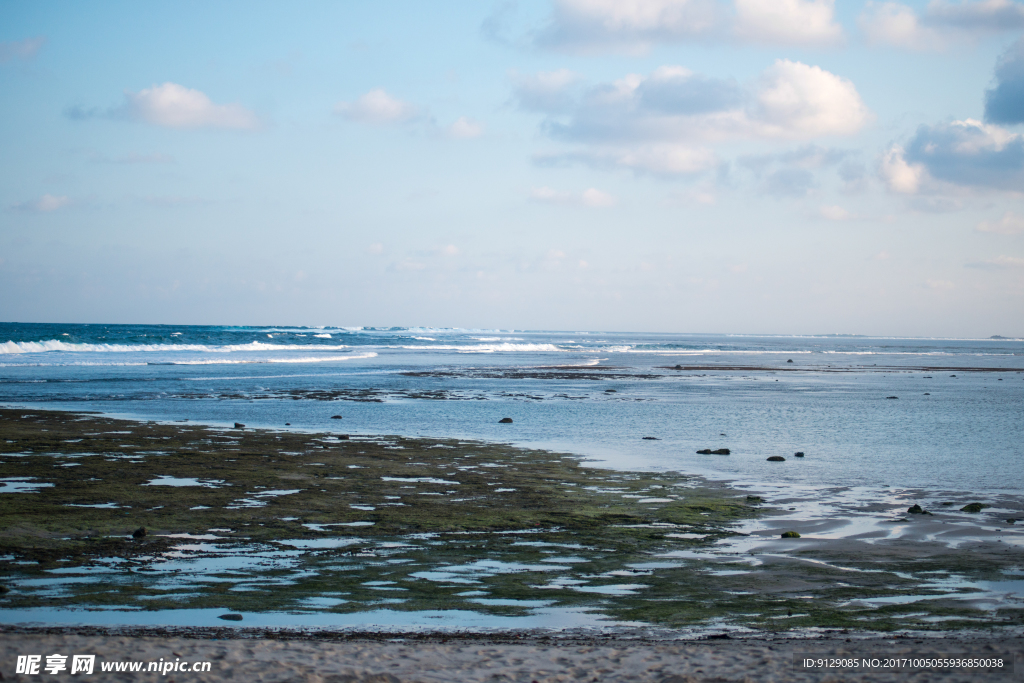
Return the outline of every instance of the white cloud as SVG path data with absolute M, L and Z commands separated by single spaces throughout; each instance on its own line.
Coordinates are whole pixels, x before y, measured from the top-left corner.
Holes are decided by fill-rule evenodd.
M 1001 255 L 996 257 L 966 264 L 968 267 L 986 269 L 1011 269 L 1024 268 L 1024 258 Z
M 203 92 L 169 82 L 137 92 L 125 91 L 127 102 L 123 110 L 128 117 L 156 125 L 173 128 L 212 128 L 255 129 L 260 123 L 254 113 L 237 104 L 217 105 Z
M 548 112 L 568 109 L 572 106 L 571 89 L 581 81 L 583 77 L 565 68 L 548 72 L 539 72 L 533 75 L 522 75 L 512 70 L 509 75 L 513 83 L 515 98 L 522 109 Z
M 583 204 L 587 206 L 597 208 L 610 207 L 616 205 L 616 199 L 611 195 L 593 188 L 588 188 L 582 193 L 581 198 Z
M 986 221 L 980 223 L 976 226 L 976 230 L 980 232 L 1008 235 L 1024 234 L 1024 216 L 1018 215 L 1008 210 L 999 221 L 991 222 Z
M 906 146 L 904 156 L 907 164 L 914 168 L 925 168 L 931 178 L 958 186 L 1020 193 L 1024 185 L 1024 134 L 1013 133 L 1002 127 L 984 124 L 978 120 L 967 119 L 931 126 L 921 126 Z
M 762 79 L 762 86 L 757 96 L 758 109 L 754 115 L 754 125 L 764 125 L 761 135 L 767 137 L 812 138 L 825 135 L 849 135 L 858 131 L 871 119 L 871 115 L 852 82 L 815 66 L 781 59 L 766 71 Z
M 919 15 L 913 8 L 898 2 L 868 2 L 858 22 L 869 42 L 887 44 L 914 50 L 940 50 L 954 42 L 968 40 L 976 40 L 987 35 L 1024 28 L 1024 4 L 1010 0 L 965 0 L 955 3 L 938 0 L 930 0 L 923 15 Z
M 0 42 L 0 65 L 16 59 L 27 60 L 35 56 L 47 40 L 43 37 L 36 37 L 18 41 Z
M 878 3 L 869 1 L 858 20 L 858 24 L 870 43 L 895 45 L 915 50 L 939 49 L 946 43 L 938 31 L 921 25 L 918 16 L 911 7 L 895 2 Z
M 46 194 L 38 199 L 15 204 L 11 208 L 22 211 L 37 212 L 41 212 L 46 213 L 55 211 L 64 207 L 70 204 L 70 199 L 66 196 L 57 196 Z
M 615 205 L 617 201 L 614 196 L 594 188 L 589 188 L 579 193 L 555 190 L 549 187 L 531 188 L 530 198 L 534 201 L 551 204 L 585 206 L 593 208 L 607 208 Z
M 449 137 L 460 139 L 467 139 L 479 137 L 483 134 L 484 129 L 483 124 L 466 117 L 460 117 L 446 130 Z
M 608 50 L 635 53 L 646 52 L 654 43 L 673 42 L 705 36 L 715 30 L 720 21 L 720 13 L 715 0 L 555 0 L 554 12 L 550 25 L 540 35 L 538 42 L 544 46 L 562 50 L 581 51 L 601 51 Z
M 826 220 L 837 221 L 846 221 L 853 217 L 850 212 L 844 208 L 836 205 L 832 206 L 822 206 L 819 210 L 819 215 Z
M 926 172 L 923 166 L 919 164 L 911 164 L 906 161 L 904 148 L 894 145 L 883 155 L 880 165 L 880 174 L 883 180 L 891 191 L 903 194 L 914 194 L 918 192 Z
M 834 0 L 735 0 L 736 18 L 734 33 L 740 40 L 761 43 L 796 45 L 824 45 L 840 43 L 844 40 L 842 28 L 834 21 Z
M 579 161 L 593 166 L 620 167 L 663 174 L 686 174 L 704 171 L 719 164 L 713 151 L 707 148 L 708 143 L 755 139 L 807 139 L 854 134 L 873 118 L 851 82 L 816 66 L 779 59 L 754 82 L 744 88 L 732 81 L 706 78 L 679 66 L 661 66 L 649 75 L 629 74 L 615 81 L 590 87 L 554 110 L 549 110 L 541 128 L 553 139 L 584 146 L 573 150 L 539 157 L 541 163 Z
M 355 102 L 339 102 L 334 109 L 335 113 L 351 120 L 365 123 L 378 124 L 401 123 L 410 121 L 420 116 L 417 108 L 411 104 L 393 97 L 382 88 L 376 88 L 359 97 Z
M 951 281 L 943 280 L 928 279 L 925 283 L 927 287 L 934 290 L 947 291 L 951 290 L 955 288 L 955 284 Z

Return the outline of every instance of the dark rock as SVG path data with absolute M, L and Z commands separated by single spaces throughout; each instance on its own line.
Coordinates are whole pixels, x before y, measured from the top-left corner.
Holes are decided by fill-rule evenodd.
M 887 396 L 886 399 L 898 399 L 898 396 Z
M 1018 521 L 1016 518 L 1009 518 L 1011 519 L 1006 519 L 1006 522 L 1010 524 L 1013 524 Z
M 237 422 L 234 423 L 234 428 L 239 429 L 241 429 L 245 428 L 245 424 Z
M 910 514 L 925 514 L 925 510 L 918 504 L 914 504 L 914 505 L 908 508 L 907 512 Z
M 343 434 L 341 435 L 337 435 L 338 440 L 349 440 L 350 436 L 347 434 Z
M 713 639 L 718 640 L 731 639 L 731 636 L 726 633 L 721 633 L 719 634 L 712 634 L 707 636 L 707 639 Z
M 797 451 L 799 452 L 795 452 L 794 457 L 802 458 L 805 457 L 805 453 L 801 451 Z
M 674 365 L 674 369 L 678 370 L 682 370 L 683 368 L 683 366 L 678 364 L 675 367 Z
M 926 392 L 922 395 L 928 396 L 931 394 L 928 392 Z
M 799 538 L 802 536 L 798 532 L 792 531 L 788 531 L 781 534 L 781 538 Z
M 7 593 L 10 590 L 4 585 L 0 584 L 0 595 Z
M 955 504 L 955 503 L 951 501 L 948 501 L 944 502 L 939 503 L 943 506 L 951 506 Z
M 285 423 L 285 426 L 290 426 L 290 423 Z
M 720 455 L 730 455 L 731 451 L 727 448 L 722 448 L 711 451 L 711 454 Z
M 789 363 L 793 363 L 794 361 L 791 359 L 789 359 L 785 362 Z
M 724 433 L 720 433 L 720 436 L 728 436 Z
M 961 508 L 960 507 L 960 511 L 971 513 L 976 513 L 980 512 L 984 508 L 991 506 L 982 503 L 974 502 L 975 503 L 970 503 Z
M 767 461 L 778 462 L 782 462 L 786 459 L 782 456 L 771 456 L 767 458 Z
M 747 494 L 746 499 L 747 501 L 753 503 L 758 503 L 762 502 L 762 498 L 760 496 L 748 495 Z
M 617 393 L 617 390 L 613 389 L 607 389 L 606 388 L 605 393 Z
M 513 419 L 509 417 L 506 417 L 499 420 L 499 423 L 504 424 L 509 424 L 513 423 Z
M 340 415 L 334 415 L 329 419 L 335 419 L 339 420 L 344 418 Z
M 140 527 L 131 533 L 132 537 L 136 539 L 140 539 L 145 537 L 147 535 L 147 531 L 145 527 Z
M 697 454 L 712 454 L 712 450 L 707 448 L 696 451 Z
M 218 616 L 219 619 L 230 621 L 242 621 L 244 617 L 240 614 L 234 613 L 229 613 Z
M 659 438 L 651 436 L 645 436 L 641 438 L 644 440 L 660 440 Z

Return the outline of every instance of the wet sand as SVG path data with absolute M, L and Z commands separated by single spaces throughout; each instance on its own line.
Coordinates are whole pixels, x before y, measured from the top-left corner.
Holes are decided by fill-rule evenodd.
M 794 682 L 829 681 L 913 682 L 1020 681 L 1024 667 L 1024 639 L 1018 637 L 994 638 L 963 635 L 940 639 L 775 639 L 656 642 L 603 639 L 590 642 L 567 640 L 560 642 L 526 636 L 521 643 L 508 642 L 515 639 L 462 638 L 356 639 L 339 642 L 330 640 L 226 639 L 49 633 L 14 633 L 0 631 L 0 670 L 4 681 L 38 680 L 52 676 L 27 676 L 14 673 L 17 654 L 96 654 L 96 679 L 114 681 L 163 680 L 168 682 L 241 680 L 250 683 L 304 682 L 309 683 L 443 683 L 609 681 L 668 683 Z M 891 670 L 884 667 L 886 658 L 955 657 L 1002 658 L 1005 668 L 938 670 L 914 668 Z M 99 673 L 100 663 L 114 661 L 157 662 L 211 662 L 209 673 Z M 880 659 L 878 668 L 862 667 L 841 670 L 804 669 L 797 663 L 804 658 Z

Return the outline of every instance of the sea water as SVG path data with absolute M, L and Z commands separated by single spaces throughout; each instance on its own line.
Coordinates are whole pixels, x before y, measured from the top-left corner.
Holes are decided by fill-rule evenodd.
M 498 441 L 577 454 L 594 466 L 636 470 L 678 471 L 755 486 L 909 488 L 957 491 L 976 495 L 1024 493 L 1024 339 L 962 339 L 885 338 L 844 335 L 776 336 L 440 329 L 420 328 L 73 325 L 0 323 L 0 404 L 101 412 L 113 416 L 260 428 L 439 437 Z M 729 448 L 730 455 L 698 455 L 704 449 Z M 766 461 L 775 454 L 787 458 L 783 463 Z

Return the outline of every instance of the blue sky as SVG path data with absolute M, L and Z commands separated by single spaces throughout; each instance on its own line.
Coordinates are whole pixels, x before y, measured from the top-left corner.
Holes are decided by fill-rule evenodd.
M 491 2 L 0 3 L 0 319 L 14 321 L 431 326 L 753 333 L 848 333 L 941 336 L 1024 335 L 1024 3 L 1005 0 L 834 3 L 822 0 L 523 0 Z

